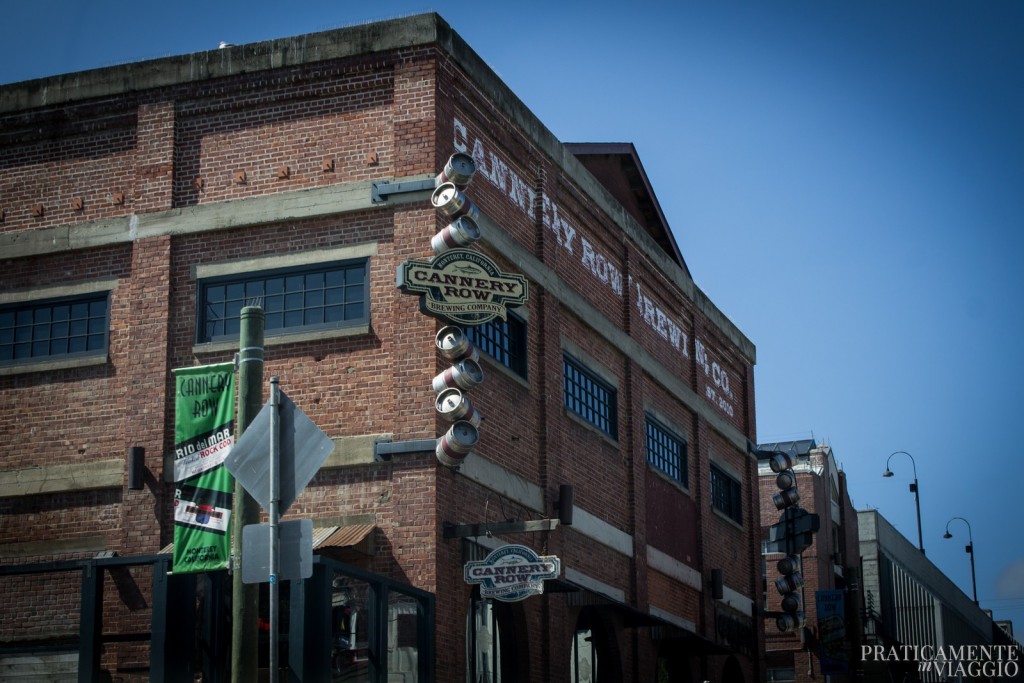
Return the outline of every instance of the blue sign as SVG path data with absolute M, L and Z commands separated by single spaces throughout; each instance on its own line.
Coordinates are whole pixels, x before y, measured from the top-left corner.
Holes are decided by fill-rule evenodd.
M 464 568 L 464 577 L 467 583 L 480 585 L 481 597 L 507 602 L 519 601 L 531 596 L 543 593 L 544 580 L 557 578 L 560 574 L 560 559 L 556 556 L 539 556 L 530 548 L 520 545 L 505 545 L 491 552 L 484 560 L 467 563 Z
M 820 668 L 822 674 L 849 674 L 849 659 L 847 650 L 844 594 L 843 590 L 820 590 L 815 592 L 815 598 L 817 614 Z

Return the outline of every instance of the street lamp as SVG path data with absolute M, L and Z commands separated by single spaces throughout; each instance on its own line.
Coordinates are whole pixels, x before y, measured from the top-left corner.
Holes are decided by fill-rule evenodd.
M 948 539 L 953 537 L 949 530 L 949 525 L 951 521 L 958 520 L 962 521 L 968 526 L 969 542 L 964 551 L 970 555 L 973 599 L 976 606 L 978 603 L 976 587 L 973 539 L 969 522 L 965 518 L 959 517 L 953 517 L 947 523 L 944 538 Z
M 915 496 L 915 500 L 919 541 L 919 550 L 924 554 L 922 529 L 921 524 L 921 519 L 919 495 L 919 488 L 916 469 L 916 464 L 913 457 L 908 453 L 904 451 L 897 451 L 889 455 L 886 465 L 886 470 L 883 474 L 883 477 L 892 477 L 894 474 L 889 467 L 889 463 L 894 455 L 899 454 L 907 455 L 911 460 L 914 472 L 914 481 L 910 485 L 909 489 Z

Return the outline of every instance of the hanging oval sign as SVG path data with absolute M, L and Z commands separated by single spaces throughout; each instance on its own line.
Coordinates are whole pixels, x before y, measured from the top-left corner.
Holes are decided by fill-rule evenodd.
M 421 312 L 458 325 L 471 326 L 483 324 L 497 317 L 503 320 L 507 319 L 507 309 L 523 305 L 528 300 L 528 282 L 523 275 L 504 273 L 485 255 L 473 250 L 457 248 L 442 253 L 427 261 L 411 259 L 401 263 L 396 274 L 397 286 L 403 293 L 420 295 Z
M 464 576 L 466 583 L 479 584 L 481 597 L 507 602 L 519 601 L 531 596 L 542 594 L 545 580 L 557 578 L 560 574 L 560 559 L 556 556 L 540 556 L 529 547 L 514 544 L 503 546 L 491 552 L 484 560 L 469 562 L 464 566 Z

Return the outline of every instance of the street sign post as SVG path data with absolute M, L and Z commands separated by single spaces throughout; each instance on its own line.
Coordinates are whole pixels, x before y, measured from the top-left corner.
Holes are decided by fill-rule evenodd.
M 278 413 L 280 420 L 280 491 L 279 510 L 283 514 L 310 481 L 334 448 L 334 443 L 282 391 Z M 271 406 L 268 401 L 245 431 L 225 461 L 225 465 L 235 478 L 263 508 L 270 510 L 270 438 Z
M 279 581 L 288 581 L 301 580 L 312 576 L 312 540 L 313 528 L 311 519 L 283 521 L 279 525 L 279 551 L 280 559 L 277 575 Z M 270 581 L 270 562 L 271 529 L 269 524 L 256 524 L 243 526 L 242 567 L 243 582 L 248 584 L 257 583 L 265 583 Z
M 266 530 L 266 556 L 269 561 L 267 575 L 270 603 L 270 683 L 278 682 L 278 620 L 279 584 L 281 549 L 280 516 L 303 490 L 334 448 L 333 442 L 280 390 L 278 377 L 272 377 L 269 400 L 240 438 L 224 464 L 240 485 L 268 511 L 269 523 Z M 247 539 L 264 538 L 263 531 L 247 531 L 243 529 L 242 562 L 243 583 L 246 575 Z M 292 549 L 290 541 L 295 535 L 288 530 L 289 548 L 293 553 L 300 549 L 298 542 Z M 262 576 L 262 572 L 254 570 L 252 574 Z M 311 528 L 308 535 L 311 544 Z

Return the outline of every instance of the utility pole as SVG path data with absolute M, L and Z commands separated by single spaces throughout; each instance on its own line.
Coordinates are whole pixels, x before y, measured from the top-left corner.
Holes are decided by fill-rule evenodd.
M 248 683 L 257 680 L 259 584 L 243 584 L 241 566 L 242 549 L 241 547 L 243 526 L 259 522 L 259 505 L 243 487 L 236 482 L 234 494 L 234 507 L 232 525 L 232 620 L 231 683 Z M 239 367 L 238 437 L 250 425 L 262 408 L 263 354 L 265 315 L 261 306 L 247 306 L 241 310 Z
M 279 533 L 280 475 L 280 421 L 279 408 L 281 404 L 279 378 L 275 376 L 271 378 L 270 399 L 270 462 L 269 485 L 270 490 L 269 513 L 270 547 L 269 570 L 269 590 L 270 632 L 269 655 L 270 683 L 279 683 L 278 647 L 279 629 L 278 611 L 279 605 L 280 538 Z

